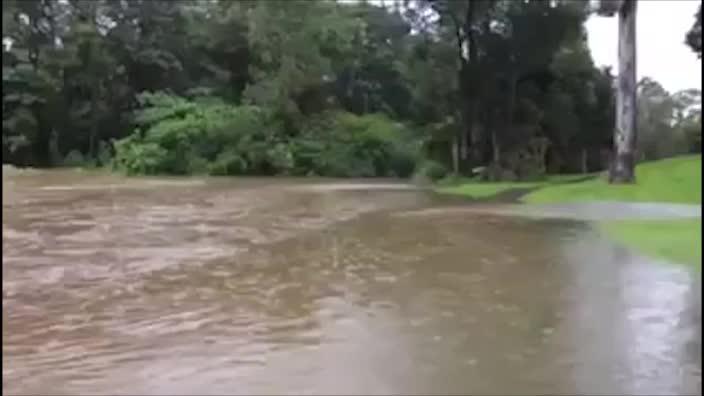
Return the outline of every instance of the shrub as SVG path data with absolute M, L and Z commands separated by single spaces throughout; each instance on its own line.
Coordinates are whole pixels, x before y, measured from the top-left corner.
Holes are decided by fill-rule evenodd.
M 150 174 L 157 173 L 180 174 L 207 173 L 215 175 L 276 174 L 312 175 L 347 177 L 399 176 L 406 177 L 414 172 L 419 146 L 404 126 L 378 114 L 360 116 L 343 112 L 328 112 L 309 118 L 298 131 L 284 130 L 282 121 L 275 118 L 270 111 L 254 106 L 232 106 L 215 99 L 190 101 L 182 98 L 161 94 L 145 94 L 140 96 L 140 102 L 147 107 L 137 112 L 135 133 L 115 143 L 114 166 L 131 174 Z
M 142 102 L 149 106 L 138 113 L 136 117 L 137 128 L 133 135 L 116 143 L 115 147 L 117 159 L 115 163 L 118 168 L 124 168 L 129 173 L 158 173 L 181 174 L 206 173 L 221 174 L 241 174 L 245 172 L 269 172 L 280 160 L 275 161 L 270 158 L 279 152 L 269 154 L 273 146 L 270 136 L 276 137 L 277 132 L 267 113 L 259 108 L 247 106 L 239 107 L 228 105 L 216 100 L 189 102 L 184 99 L 161 94 L 141 95 Z M 153 159 L 146 161 L 131 157 L 147 154 L 156 155 Z
M 111 145 L 101 140 L 98 145 L 98 152 L 96 160 L 98 166 L 108 166 L 112 161 L 112 156 Z
M 168 152 L 157 144 L 141 142 L 133 136 L 115 142 L 115 146 L 116 154 L 113 160 L 114 167 L 124 171 L 129 175 L 146 174 L 154 174 L 164 172 L 163 166 L 168 155 Z
M 61 165 L 69 167 L 86 167 L 109 166 L 112 160 L 112 155 L 110 149 L 110 145 L 105 142 L 101 141 L 98 144 L 98 151 L 95 158 L 93 158 L 89 155 L 85 155 L 77 150 L 71 150 L 61 161 Z
M 301 174 L 311 171 L 320 175 L 344 177 L 398 176 L 406 177 L 413 173 L 415 166 L 415 146 L 410 143 L 411 139 L 405 128 L 382 115 L 375 114 L 359 116 L 342 112 L 331 112 L 310 120 L 294 143 L 293 153 L 296 173 Z
M 435 181 L 439 180 L 445 177 L 449 174 L 449 171 L 446 166 L 445 166 L 439 162 L 432 160 L 424 160 L 420 165 L 418 169 L 417 175 L 421 177 L 431 179 L 429 180 Z
M 80 167 L 85 166 L 87 162 L 84 156 L 80 151 L 76 150 L 71 150 L 65 157 L 62 162 L 64 166 L 73 167 Z
M 217 156 L 214 162 L 210 163 L 208 169 L 210 174 L 219 176 L 226 175 L 244 174 L 247 170 L 247 162 L 240 154 L 240 153 L 232 148 L 228 148 Z

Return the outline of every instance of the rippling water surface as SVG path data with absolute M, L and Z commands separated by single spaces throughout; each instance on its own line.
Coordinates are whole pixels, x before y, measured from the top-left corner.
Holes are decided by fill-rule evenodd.
M 698 276 L 678 267 L 651 262 L 601 239 L 583 223 L 560 220 L 540 220 L 449 209 L 430 193 L 399 184 L 285 179 L 130 179 L 72 171 L 3 172 L 3 385 L 5 394 L 616 394 L 701 394 L 701 283 Z M 420 210 L 424 216 L 407 215 Z

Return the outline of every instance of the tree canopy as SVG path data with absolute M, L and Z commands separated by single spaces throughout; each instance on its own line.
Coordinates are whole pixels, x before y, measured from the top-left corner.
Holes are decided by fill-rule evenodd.
M 701 22 L 701 3 L 695 16 L 695 22 L 687 33 L 685 37 L 685 41 L 688 46 L 701 58 L 701 43 L 702 39 Z
M 595 67 L 586 40 L 587 2 L 539 0 L 387 0 L 384 5 L 363 1 L 354 2 L 282 0 L 259 1 L 137 0 L 7 0 L 3 2 L 3 161 L 18 165 L 47 166 L 85 164 L 110 165 L 132 173 L 307 174 L 343 176 L 406 176 L 419 171 L 438 178 L 453 169 L 465 174 L 480 166 L 486 167 L 485 177 L 495 179 L 533 179 L 547 172 L 595 171 L 605 167 L 614 125 L 614 80 L 610 70 Z M 650 158 L 697 150 L 698 90 L 669 94 L 651 80 L 641 82 L 641 99 L 647 142 L 660 148 L 644 148 L 643 156 Z M 700 54 L 700 13 L 686 42 Z M 680 139 L 665 149 L 655 143 Z

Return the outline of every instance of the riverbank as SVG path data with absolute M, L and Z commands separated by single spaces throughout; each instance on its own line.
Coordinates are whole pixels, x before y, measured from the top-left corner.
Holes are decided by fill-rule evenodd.
M 701 204 L 701 155 L 693 155 L 673 158 L 640 164 L 636 170 L 637 183 L 632 185 L 609 185 L 605 179 L 596 175 L 569 175 L 551 176 L 545 181 L 525 183 L 488 183 L 469 181 L 451 185 L 438 186 L 435 190 L 440 193 L 460 195 L 475 199 L 489 200 L 499 195 L 512 191 L 524 192 L 517 200 L 524 204 L 584 203 L 609 201 L 630 202 Z M 701 219 L 679 219 L 675 220 L 649 220 L 595 221 L 596 228 L 611 238 L 648 256 L 701 268 Z

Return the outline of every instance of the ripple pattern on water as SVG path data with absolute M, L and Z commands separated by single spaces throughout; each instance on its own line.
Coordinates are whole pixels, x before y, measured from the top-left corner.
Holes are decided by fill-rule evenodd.
M 486 214 L 462 215 L 433 209 L 433 196 L 415 189 L 345 185 L 324 187 L 297 180 L 253 179 L 128 180 L 111 176 L 42 172 L 2 176 L 10 200 L 3 202 L 3 386 L 9 394 L 589 394 L 701 394 L 701 286 L 696 276 L 679 269 L 648 262 L 603 240 L 579 222 L 538 220 Z M 420 208 L 431 208 L 432 217 L 403 215 Z

